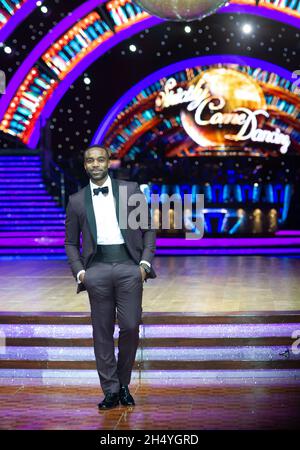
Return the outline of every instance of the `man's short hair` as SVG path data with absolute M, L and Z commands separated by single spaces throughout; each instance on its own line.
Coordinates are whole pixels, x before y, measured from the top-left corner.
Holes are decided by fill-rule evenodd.
M 109 160 L 111 156 L 111 150 L 103 145 L 99 145 L 95 144 L 96 145 L 92 145 L 85 149 L 83 153 L 83 158 L 85 159 L 86 152 L 92 149 L 97 148 L 105 150 Z

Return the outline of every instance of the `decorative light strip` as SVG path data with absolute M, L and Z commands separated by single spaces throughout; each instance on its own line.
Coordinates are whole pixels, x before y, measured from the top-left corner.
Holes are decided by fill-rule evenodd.
M 50 78 L 46 73 L 42 73 L 38 67 L 32 69 L 23 82 L 9 106 L 3 120 L 0 125 L 0 130 L 4 131 L 14 136 L 17 136 L 25 142 L 32 131 L 35 123 L 39 116 L 41 110 L 57 85 L 57 80 Z
M 67 73 L 87 54 L 107 39 L 113 34 L 106 22 L 101 18 L 97 12 L 93 12 L 80 21 L 73 27 L 60 39 L 54 43 L 42 57 L 42 59 L 60 80 L 64 79 Z
M 12 32 L 36 7 L 36 0 L 9 0 L 11 1 L 4 0 L 0 0 L 0 42 L 4 42 L 7 38 Z
M 151 17 L 148 13 L 144 11 L 135 3 L 130 0 L 114 0 L 106 3 L 106 8 L 108 13 L 115 25 L 114 29 L 117 32 L 123 29 L 127 28 L 138 21 Z

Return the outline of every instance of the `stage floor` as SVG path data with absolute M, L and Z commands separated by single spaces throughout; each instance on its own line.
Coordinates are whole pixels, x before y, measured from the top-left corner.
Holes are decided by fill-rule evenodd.
M 299 430 L 300 404 L 299 382 L 288 380 L 265 379 L 227 380 L 220 376 L 218 381 L 195 380 L 189 383 L 185 380 L 152 381 L 132 382 L 131 389 L 137 403 L 134 408 L 120 406 L 108 411 L 98 411 L 97 404 L 104 397 L 98 387 L 88 385 L 85 379 L 81 385 L 47 384 L 46 380 L 37 381 L 19 380 L 0 386 L 0 429 L 15 430 L 37 429 L 60 430 L 187 430 Z
M 300 311 L 300 258 L 292 257 L 248 256 L 156 256 L 154 264 L 158 277 L 144 284 L 143 312 L 192 312 L 203 313 L 273 311 Z M 87 293 L 76 294 L 76 283 L 65 260 L 32 260 L 0 260 L 0 311 L 15 312 L 51 312 L 89 312 L 89 303 Z
M 2 314 L 2 335 L 7 332 L 7 347 L 0 362 L 0 429 L 134 430 L 164 429 L 199 430 L 240 429 L 253 430 L 298 429 L 300 413 L 300 382 L 299 357 L 287 352 L 292 342 L 291 331 L 299 329 L 299 318 L 295 312 L 300 312 L 300 259 L 291 257 L 241 256 L 157 256 L 154 263 L 158 277 L 144 284 L 144 317 L 139 367 L 133 374 L 131 389 L 136 401 L 136 408 L 118 407 L 110 411 L 98 412 L 97 403 L 103 398 L 94 364 L 90 326 L 87 321 L 89 314 L 89 303 L 87 293 L 76 294 L 76 285 L 66 260 L 16 260 L 0 261 L 0 311 L 13 314 Z M 81 317 L 73 313 L 88 313 Z M 157 326 L 163 317 L 163 327 Z M 33 311 L 33 317 L 24 313 Z

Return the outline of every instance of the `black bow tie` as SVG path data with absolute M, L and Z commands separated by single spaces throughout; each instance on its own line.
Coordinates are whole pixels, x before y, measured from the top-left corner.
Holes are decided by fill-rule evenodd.
M 102 194 L 108 194 L 109 190 L 108 186 L 103 186 L 105 187 L 101 187 L 93 189 L 93 191 L 94 195 L 98 195 L 101 191 Z

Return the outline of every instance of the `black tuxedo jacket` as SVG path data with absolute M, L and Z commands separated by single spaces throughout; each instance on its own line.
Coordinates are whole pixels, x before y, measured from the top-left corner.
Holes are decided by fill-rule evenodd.
M 86 270 L 92 262 L 97 250 L 97 232 L 90 185 L 88 185 L 76 193 L 70 196 L 66 212 L 65 233 L 65 248 L 68 260 L 73 274 L 75 278 L 80 270 Z M 151 221 L 150 210 L 144 196 L 142 196 L 143 201 L 148 213 L 148 227 L 135 229 L 128 228 L 124 229 L 120 229 L 122 235 L 127 249 L 133 260 L 139 265 L 140 260 L 145 260 L 152 264 L 156 247 L 156 231 L 151 228 Z M 136 182 L 124 181 L 111 178 L 113 194 L 115 203 L 117 218 L 119 223 L 119 204 L 121 208 L 121 214 L 127 207 L 127 217 L 134 208 L 134 206 L 128 206 L 128 197 L 133 194 L 142 192 Z M 147 278 L 156 278 L 156 273 L 151 265 L 151 272 L 147 274 Z M 78 284 L 77 293 L 86 289 L 83 283 Z M 125 197 L 124 192 L 119 190 L 119 186 L 127 186 L 127 196 Z M 80 242 L 82 236 L 82 252 L 80 252 Z

